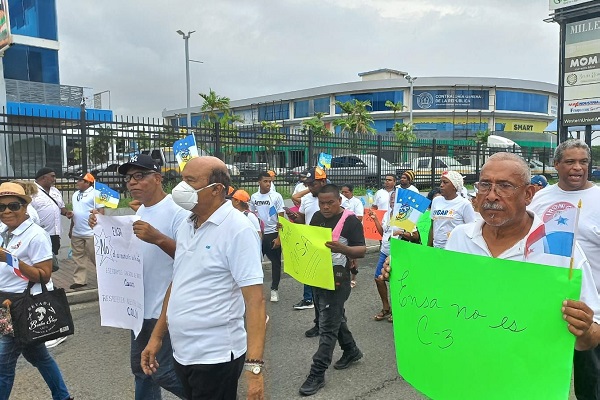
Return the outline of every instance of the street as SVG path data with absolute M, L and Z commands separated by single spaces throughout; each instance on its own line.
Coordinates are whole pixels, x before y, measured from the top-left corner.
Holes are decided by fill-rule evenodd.
M 375 322 L 371 318 L 381 307 L 372 277 L 378 253 L 370 253 L 360 264 L 358 283 L 346 305 L 349 326 L 364 355 L 363 359 L 344 370 L 338 371 L 331 367 L 326 374 L 326 386 L 310 399 L 382 399 L 418 400 L 424 398 L 399 376 L 396 370 L 392 326 L 388 321 Z M 76 334 L 59 346 L 50 350 L 60 367 L 71 394 L 78 400 L 115 399 L 134 399 L 133 378 L 129 369 L 129 331 L 100 326 L 98 302 L 71 306 L 76 328 Z M 291 306 L 300 299 L 302 288 L 300 284 L 285 274 L 280 285 L 280 303 L 267 303 L 267 311 L 270 317 L 268 327 L 265 357 L 266 363 L 266 388 L 267 398 L 277 400 L 303 398 L 298 393 L 298 389 L 308 374 L 312 356 L 317 349 L 318 338 L 305 338 L 304 331 L 312 326 L 313 310 L 294 311 Z M 22 400 L 45 400 L 50 397 L 48 388 L 36 369 L 20 357 L 11 399 Z M 268 300 L 270 274 L 268 270 L 265 277 L 265 296 Z M 339 346 L 334 353 L 333 363 L 342 355 Z M 243 376 L 240 391 L 240 398 L 245 398 Z M 163 396 L 170 400 L 175 396 Z

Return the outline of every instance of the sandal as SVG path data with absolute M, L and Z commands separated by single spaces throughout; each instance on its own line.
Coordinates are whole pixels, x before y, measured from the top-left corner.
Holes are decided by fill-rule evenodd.
M 350 288 L 355 288 L 356 286 L 356 280 L 351 280 L 350 286 L 352 287 Z
M 393 317 L 391 313 L 390 314 L 388 318 L 388 322 L 393 323 Z
M 376 321 L 381 321 L 385 319 L 389 316 L 391 316 L 391 310 L 387 309 L 389 310 L 382 309 L 379 313 L 374 316 L 373 319 Z

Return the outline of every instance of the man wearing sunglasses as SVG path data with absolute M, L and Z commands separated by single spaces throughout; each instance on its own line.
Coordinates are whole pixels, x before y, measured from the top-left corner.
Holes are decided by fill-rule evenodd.
M 165 193 L 162 186 L 163 177 L 157 164 L 149 155 L 141 154 L 132 157 L 117 170 L 123 176 L 132 198 L 141 204 L 135 214 L 141 218 L 133 224 L 133 231 L 141 241 L 141 251 L 144 255 L 143 262 L 144 297 L 144 321 L 137 339 L 131 333 L 131 368 L 135 378 L 135 400 L 161 399 L 161 387 L 171 392 L 181 398 L 185 398 L 182 385 L 174 370 L 171 342 L 168 332 L 163 339 L 163 346 L 157 356 L 159 367 L 156 373 L 151 376 L 145 374 L 140 366 L 141 353 L 146 346 L 162 309 L 162 303 L 173 274 L 173 259 L 175 252 L 175 234 L 179 225 L 191 214 L 173 202 L 172 196 Z M 93 214 L 89 222 L 92 227 L 97 223 Z

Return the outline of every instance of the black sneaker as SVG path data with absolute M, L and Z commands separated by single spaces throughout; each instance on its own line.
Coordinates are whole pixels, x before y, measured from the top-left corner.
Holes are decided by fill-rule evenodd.
M 309 338 L 315 337 L 319 336 L 319 329 L 317 325 L 314 326 L 305 332 L 305 336 Z
M 315 394 L 325 385 L 324 377 L 320 377 L 310 374 L 302 385 L 298 392 L 302 395 L 309 396 Z
M 302 300 L 293 306 L 294 309 L 297 310 L 311 309 L 314 308 L 314 305 L 312 300 L 304 300 L 305 299 Z
M 359 360 L 363 357 L 363 353 L 356 347 L 354 351 L 344 351 L 343 355 L 334 365 L 334 369 L 339 370 L 349 368 L 350 364 Z

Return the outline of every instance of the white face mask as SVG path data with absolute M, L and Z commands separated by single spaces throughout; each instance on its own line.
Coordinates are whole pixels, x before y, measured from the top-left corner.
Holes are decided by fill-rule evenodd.
M 190 185 L 186 182 L 182 181 L 173 188 L 171 194 L 174 202 L 181 207 L 186 210 L 191 210 L 195 207 L 198 202 L 198 197 L 197 193 L 207 188 L 221 184 L 219 183 L 213 183 L 211 184 L 196 190 Z

